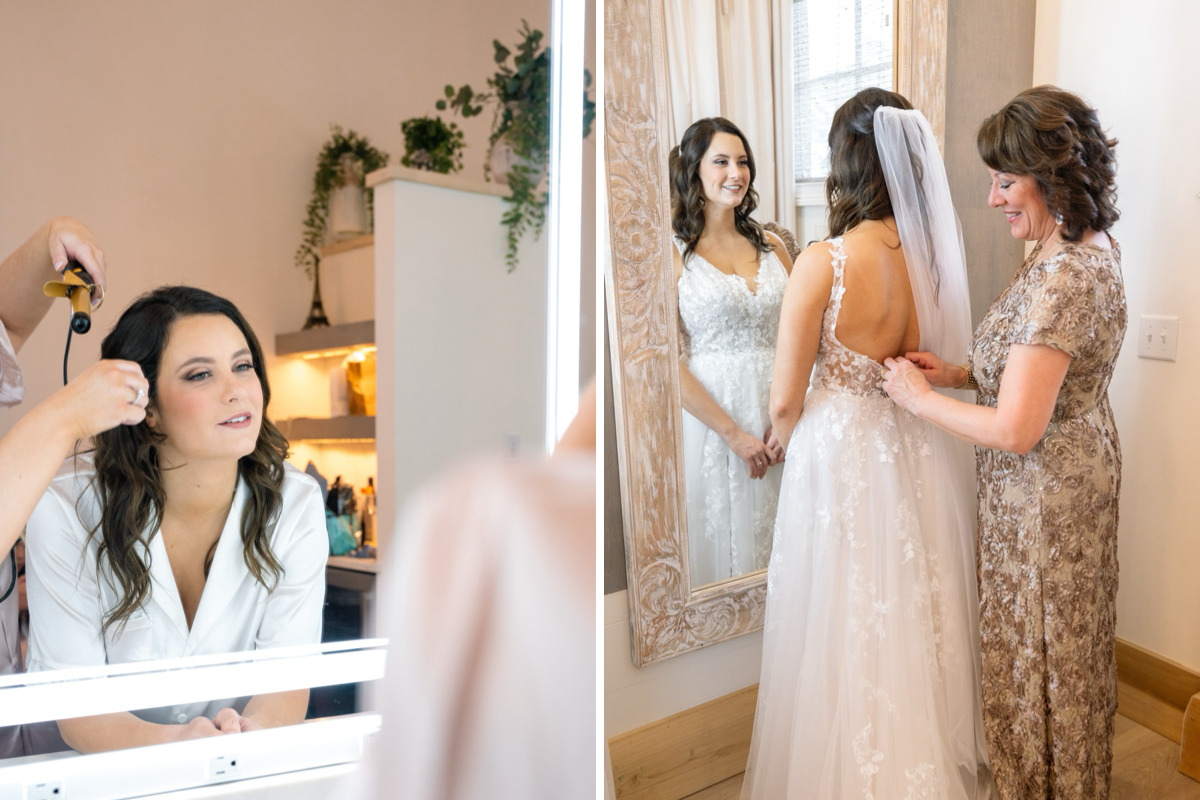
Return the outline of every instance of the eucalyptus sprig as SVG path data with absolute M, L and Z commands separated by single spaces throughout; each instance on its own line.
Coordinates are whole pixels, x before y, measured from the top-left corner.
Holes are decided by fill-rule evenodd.
M 526 20 L 522 20 L 521 39 L 514 52 L 497 40 L 493 41 L 496 72 L 486 81 L 491 91 L 477 92 L 469 85 L 444 87 L 444 97 L 436 102 L 436 108 L 458 113 L 467 118 L 479 115 L 488 104 L 494 107 L 488 153 L 484 168 L 485 178 L 491 180 L 491 157 L 498 142 L 505 139 L 514 157 L 507 174 L 510 193 L 505 199 L 509 206 L 501 221 L 508 228 L 506 262 L 510 271 L 516 268 L 519 239 L 530 229 L 537 238 L 544 226 L 548 195 L 536 190 L 542 174 L 547 169 L 550 146 L 550 92 L 551 66 L 550 49 L 541 47 L 543 32 L 530 28 Z M 588 95 L 592 77 L 585 69 L 583 136 L 588 137 L 595 114 L 595 103 Z
M 294 256 L 296 266 L 303 267 L 309 277 L 313 276 L 319 250 L 324 243 L 328 220 L 328 210 L 330 194 L 338 179 L 340 157 L 346 153 L 354 153 L 363 163 L 363 175 L 386 166 L 389 157 L 387 153 L 374 148 L 366 138 L 359 135 L 353 130 L 345 131 L 337 124 L 331 126 L 331 136 L 318 155 L 311 196 L 307 209 L 302 241 Z M 373 198 L 369 192 L 366 197 L 369 224 L 373 224 Z

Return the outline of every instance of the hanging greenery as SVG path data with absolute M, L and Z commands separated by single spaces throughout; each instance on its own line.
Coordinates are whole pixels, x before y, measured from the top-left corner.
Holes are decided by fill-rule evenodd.
M 445 97 L 436 102 L 437 109 L 460 113 L 465 119 L 478 115 L 490 104 L 493 108 L 493 119 L 484 176 L 490 180 L 492 155 L 501 139 L 511 148 L 512 156 L 506 177 L 509 185 L 508 208 L 501 221 L 508 228 L 506 260 L 510 273 L 516 267 L 519 240 L 527 231 L 532 230 L 536 239 L 544 226 L 548 196 L 536 188 L 547 169 L 550 146 L 550 96 L 551 68 L 550 49 L 541 47 L 543 32 L 529 28 L 527 21 L 523 20 L 515 53 L 497 40 L 493 41 L 496 72 L 486 81 L 491 91 L 475 92 L 470 85 L 444 87 Z M 583 103 L 583 137 L 588 137 L 595 117 L 595 102 L 587 95 L 592 81 L 586 69 Z
M 352 153 L 362 161 L 362 177 L 368 173 L 386 166 L 389 156 L 371 145 L 368 140 L 352 130 L 345 131 L 337 124 L 331 126 L 331 137 L 322 148 L 317 160 L 317 165 L 313 180 L 312 193 L 307 209 L 302 241 L 295 254 L 295 265 L 305 268 L 307 276 L 312 277 L 319 257 L 319 251 L 325 242 L 330 195 L 339 178 L 339 160 L 343 154 Z M 373 224 L 373 199 L 371 193 L 367 193 L 366 198 L 368 217 L 368 224 Z

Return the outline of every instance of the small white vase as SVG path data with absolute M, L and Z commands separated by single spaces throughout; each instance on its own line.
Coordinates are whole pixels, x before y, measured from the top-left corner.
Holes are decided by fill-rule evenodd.
M 501 138 L 490 148 L 487 173 L 491 181 L 503 185 L 507 185 L 509 168 L 515 161 L 512 148 L 506 138 Z
M 361 186 L 362 170 L 361 160 L 351 153 L 345 153 L 340 156 L 338 185 L 333 188 L 330 193 L 328 226 L 329 236 L 335 241 L 340 241 L 365 234 L 370 230 L 367 215 L 365 189 Z
M 492 147 L 488 162 L 490 180 L 501 185 L 508 185 L 508 173 L 511 167 L 516 164 L 523 164 L 534 167 L 539 170 L 540 175 L 537 185 L 537 191 L 545 191 L 548 184 L 547 168 L 543 165 L 538 165 L 517 157 L 514 153 L 512 147 L 506 138 L 502 138 Z

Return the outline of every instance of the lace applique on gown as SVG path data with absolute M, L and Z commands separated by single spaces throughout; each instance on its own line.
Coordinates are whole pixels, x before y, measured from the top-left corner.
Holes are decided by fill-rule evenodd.
M 823 319 L 820 344 L 802 414 L 788 446 L 769 570 L 761 679 L 751 749 L 741 797 L 899 800 L 987 798 L 989 787 L 980 715 L 974 556 L 975 505 L 971 449 L 897 407 L 882 391 L 881 364 L 842 345 L 834 335 L 844 290 L 845 251 L 841 239 L 833 239 L 833 290 Z
M 680 332 L 684 363 L 719 406 L 748 434 L 761 438 L 769 427 L 769 394 L 780 311 L 787 273 L 774 251 L 761 255 L 754 292 L 742 277 L 722 272 L 693 252 L 677 283 Z M 698 586 L 767 567 L 782 467 L 772 465 L 763 479 L 751 480 L 746 466 L 718 434 L 685 410 L 682 419 L 691 584 Z M 684 243 L 676 236 L 675 242 L 681 253 Z

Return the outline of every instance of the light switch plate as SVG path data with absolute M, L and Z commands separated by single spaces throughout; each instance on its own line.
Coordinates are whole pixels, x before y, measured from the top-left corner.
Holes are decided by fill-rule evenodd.
M 1141 315 L 1138 336 L 1138 357 L 1143 358 L 1171 361 L 1176 361 L 1178 338 L 1178 317 L 1170 316 Z

